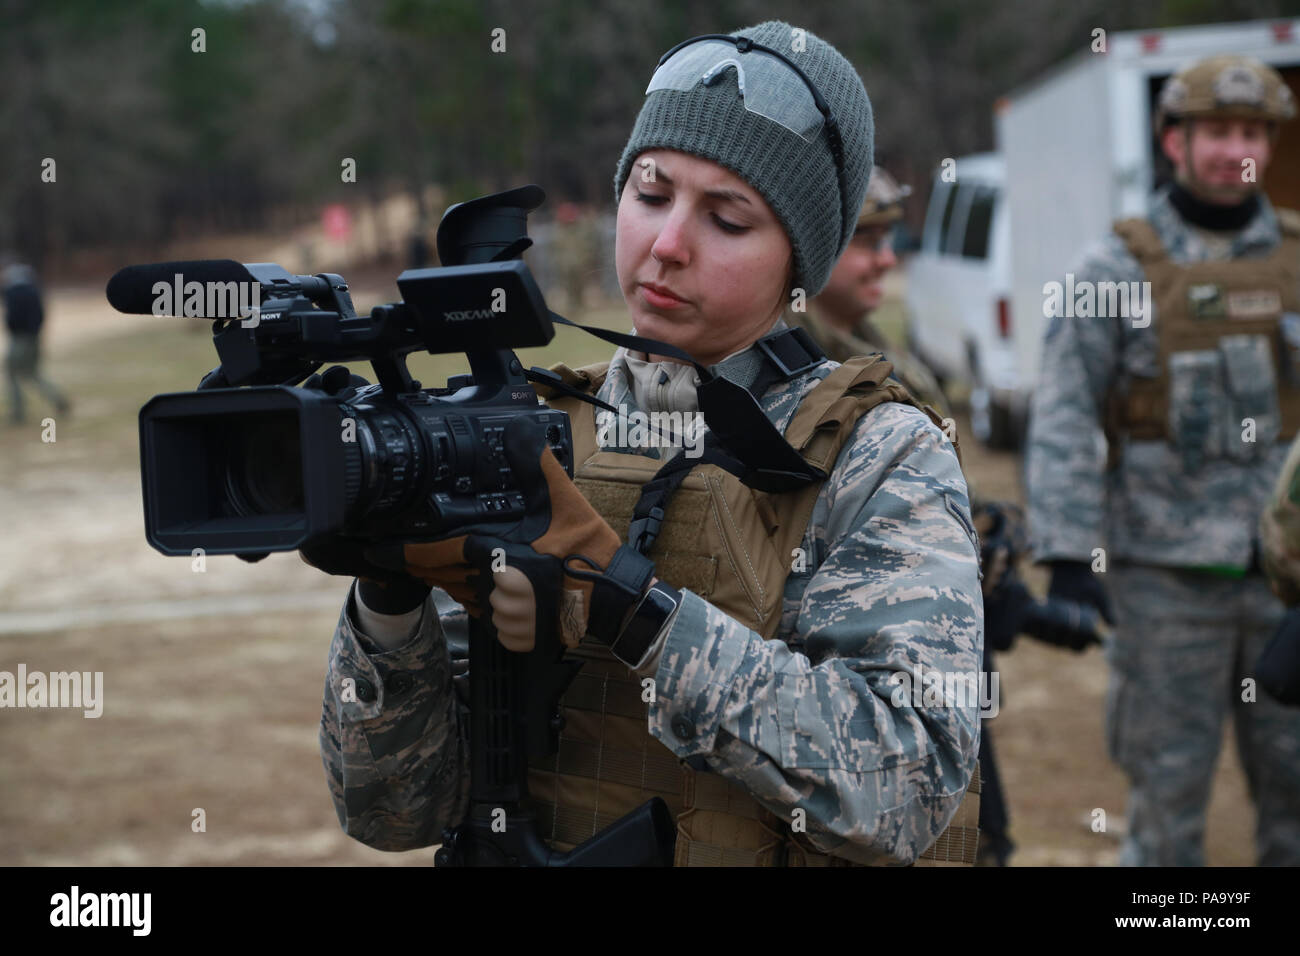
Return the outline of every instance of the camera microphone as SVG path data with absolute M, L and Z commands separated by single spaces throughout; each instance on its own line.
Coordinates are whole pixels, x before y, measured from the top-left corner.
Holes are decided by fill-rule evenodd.
M 183 291 L 190 282 L 199 282 L 202 288 L 210 288 L 209 283 L 227 284 L 258 281 L 243 264 L 229 259 L 168 262 L 128 266 L 118 271 L 108 282 L 106 293 L 110 305 L 120 312 L 128 314 L 181 314 L 177 311 L 157 312 L 155 306 L 159 299 L 158 285 Z M 212 319 L 241 317 L 233 314 L 205 316 Z M 172 303 L 176 298 L 169 295 L 167 301 Z

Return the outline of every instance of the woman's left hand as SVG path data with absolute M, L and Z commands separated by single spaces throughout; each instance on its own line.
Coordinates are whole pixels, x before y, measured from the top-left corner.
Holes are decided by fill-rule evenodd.
M 620 537 L 582 495 L 553 454 L 542 429 L 523 419 L 513 422 L 506 433 L 505 451 L 518 486 L 525 491 L 528 515 L 516 526 L 507 530 L 480 526 L 479 532 L 435 542 L 404 543 L 399 560 L 406 573 L 444 589 L 474 614 L 478 613 L 474 575 L 491 573 L 490 599 L 494 622 L 505 645 L 513 650 L 530 650 L 535 637 L 526 622 L 536 617 L 537 589 L 558 588 L 558 621 L 565 644 L 574 647 L 589 628 L 595 581 L 565 573 L 564 561 L 571 556 L 586 559 L 570 561 L 570 566 L 600 578 L 622 546 Z M 605 617 L 623 620 L 619 610 L 630 610 L 641 595 L 627 594 L 624 608 L 616 598 Z M 649 585 L 653 568 L 646 567 L 640 591 Z M 622 596 L 616 586 L 604 593 Z

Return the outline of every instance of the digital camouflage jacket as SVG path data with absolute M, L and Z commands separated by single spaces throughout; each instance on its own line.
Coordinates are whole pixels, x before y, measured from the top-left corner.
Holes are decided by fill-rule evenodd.
M 947 675 L 979 675 L 982 651 L 983 612 L 976 537 L 971 525 L 967 489 L 951 445 L 921 410 L 890 401 L 861 417 L 822 490 L 803 542 L 807 565 L 787 578 L 779 636 L 768 642 L 688 590 L 672 622 L 655 677 L 656 697 L 650 708 L 650 734 L 677 756 L 737 781 L 772 812 L 789 820 L 796 805 L 806 812 L 807 836 L 821 850 L 863 863 L 911 863 L 942 832 L 965 793 L 976 764 L 980 730 L 977 704 L 967 696 L 921 695 Z M 444 827 L 460 822 L 468 805 L 467 733 L 463 705 L 455 692 L 443 627 L 430 599 L 413 638 L 399 649 L 383 653 L 358 631 L 348 598 L 332 641 L 319 738 L 328 781 L 341 825 L 350 836 L 381 850 L 404 850 L 437 844 Z M 828 361 L 763 395 L 761 407 L 783 431 L 802 397 L 837 365 Z M 635 410 L 621 349 L 598 397 Z M 342 701 L 342 681 L 349 677 L 370 687 L 369 700 Z

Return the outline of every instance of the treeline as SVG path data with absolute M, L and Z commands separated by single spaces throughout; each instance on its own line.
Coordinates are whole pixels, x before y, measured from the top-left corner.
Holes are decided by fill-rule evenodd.
M 0 247 L 35 263 L 57 264 L 74 251 L 117 244 L 156 244 L 216 230 L 260 229 L 313 218 L 323 202 L 376 197 L 401 188 L 419 197 L 431 181 L 458 198 L 533 180 L 555 199 L 610 203 L 613 171 L 659 54 L 697 32 L 722 32 L 770 18 L 785 19 L 831 40 L 859 66 L 876 109 L 878 156 L 904 179 L 921 185 L 937 159 L 992 147 L 992 105 L 996 97 L 1087 44 L 1095 26 L 1115 30 L 1297 14 L 1296 0 L 1172 0 L 1148 6 L 1105 0 L 769 2 L 762 0 L 610 0 L 597 4 L 566 0 L 207 0 L 58 0 L 0 0 L 0 129 L 8 136 L 0 155 Z M 343 160 L 355 160 L 356 182 L 343 182 Z M 433 223 L 442 210 L 425 210 Z

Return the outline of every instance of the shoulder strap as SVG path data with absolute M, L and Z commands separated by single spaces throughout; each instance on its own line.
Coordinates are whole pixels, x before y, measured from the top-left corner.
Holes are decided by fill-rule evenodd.
M 609 362 L 602 362 L 582 367 L 575 370 L 561 362 L 549 367 L 549 371 L 558 376 L 564 385 L 582 392 L 594 395 L 602 385 L 608 373 Z M 565 393 L 563 389 L 555 388 L 540 382 L 534 382 L 535 389 L 543 399 L 550 399 Z
M 1146 219 L 1136 217 L 1117 221 L 1112 230 L 1122 239 L 1130 252 L 1143 266 L 1166 259 L 1167 253 L 1155 229 Z
M 879 353 L 853 358 L 836 369 L 804 397 L 786 430 L 786 439 L 814 466 L 829 471 L 857 419 L 875 406 L 887 401 L 896 401 L 917 406 L 906 388 L 896 381 L 888 381 L 894 366 Z
M 786 430 L 787 440 L 805 456 L 809 463 L 829 473 L 860 418 L 873 408 L 885 402 L 894 401 L 919 407 L 906 388 L 895 380 L 888 380 L 894 368 L 880 353 L 853 358 L 836 369 L 804 398 Z M 819 484 L 782 497 L 756 495 L 756 502 L 778 554 L 788 555 L 800 546 L 815 509 L 821 488 Z M 930 406 L 921 408 L 942 431 L 944 422 Z M 960 463 L 960 454 L 954 435 L 950 435 Z

